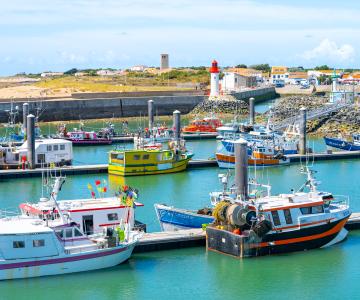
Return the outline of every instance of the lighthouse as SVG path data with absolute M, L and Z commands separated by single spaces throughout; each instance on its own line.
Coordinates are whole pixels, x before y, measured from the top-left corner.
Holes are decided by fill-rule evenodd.
M 216 60 L 212 60 L 212 65 L 210 69 L 211 80 L 211 84 L 210 97 L 218 97 L 219 95 L 219 73 L 218 64 Z

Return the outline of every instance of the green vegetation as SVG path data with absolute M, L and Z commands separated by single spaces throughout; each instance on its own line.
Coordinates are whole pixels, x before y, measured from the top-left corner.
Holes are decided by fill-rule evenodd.
M 263 71 L 266 72 L 270 72 L 271 70 L 271 68 L 269 64 L 258 64 L 254 65 L 251 65 L 250 68 L 257 70 Z
M 239 64 L 234 67 L 238 68 L 247 68 L 247 65 L 243 64 Z
M 317 66 L 313 69 L 316 70 L 329 70 L 334 69 L 329 67 L 330 66 L 324 65 L 319 65 L 321 66 Z

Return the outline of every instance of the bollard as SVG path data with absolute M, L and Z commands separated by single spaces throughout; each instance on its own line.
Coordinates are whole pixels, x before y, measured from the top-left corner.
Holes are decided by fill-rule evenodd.
M 243 200 L 248 200 L 248 148 L 247 141 L 243 139 L 238 140 L 234 141 L 235 163 L 235 183 L 237 194 Z

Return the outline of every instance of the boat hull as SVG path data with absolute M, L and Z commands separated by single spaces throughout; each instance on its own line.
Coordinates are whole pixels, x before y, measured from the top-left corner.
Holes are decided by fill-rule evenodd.
M 160 223 L 161 229 L 164 231 L 174 231 L 183 229 L 202 228 L 202 225 L 211 223 L 214 221 L 214 217 L 206 215 L 197 214 L 188 210 L 179 209 L 163 205 L 155 204 L 155 208 L 158 219 Z
M 354 144 L 340 139 L 324 137 L 324 140 L 327 146 L 332 147 L 338 149 L 349 151 L 358 151 L 360 150 L 360 146 L 354 145 Z
M 81 146 L 98 145 L 108 145 L 112 144 L 112 140 L 110 139 L 106 139 L 88 140 L 77 140 L 69 139 L 67 140 L 71 141 L 74 146 Z
M 281 165 L 288 164 L 290 163 L 290 159 L 284 157 L 280 159 L 260 158 L 249 158 L 248 161 L 248 165 L 251 166 L 277 166 Z M 216 153 L 216 159 L 218 164 L 220 168 L 235 168 L 235 156 L 233 155 L 227 155 L 219 153 Z
M 125 165 L 119 165 L 109 164 L 108 173 L 114 175 L 127 176 L 148 175 L 163 174 L 179 172 L 186 170 L 189 161 L 191 157 L 182 160 L 165 163 L 153 164 L 140 164 L 127 166 Z
M 320 225 L 283 232 L 279 232 L 265 235 L 263 238 L 256 239 L 234 234 L 234 233 L 211 227 L 207 227 L 207 241 L 208 249 L 227 254 L 240 258 L 246 257 L 250 257 L 301 251 L 319 248 L 333 244 L 332 241 L 338 243 L 346 238 L 347 233 L 344 227 L 350 215 L 345 216 L 347 217 L 329 223 L 327 222 Z M 219 241 L 226 241 L 220 243 Z M 234 245 L 238 245 L 236 248 Z
M 42 259 L 24 260 L 8 263 L 0 263 L 0 280 L 28 278 L 63 274 L 81 272 L 107 268 L 115 266 L 127 260 L 131 255 L 136 243 L 133 243 L 126 247 L 118 247 L 110 249 L 99 250 L 90 252 L 76 254 L 64 255 L 57 257 Z

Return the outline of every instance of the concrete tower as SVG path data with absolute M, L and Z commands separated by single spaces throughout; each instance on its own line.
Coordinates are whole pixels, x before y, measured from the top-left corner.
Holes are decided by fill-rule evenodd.
M 160 70 L 164 70 L 169 69 L 169 55 L 167 54 L 161 54 L 160 57 L 161 57 L 160 64 Z
M 219 95 L 219 73 L 218 64 L 216 60 L 212 60 L 212 65 L 210 69 L 211 79 L 211 86 L 210 97 L 218 97 Z

